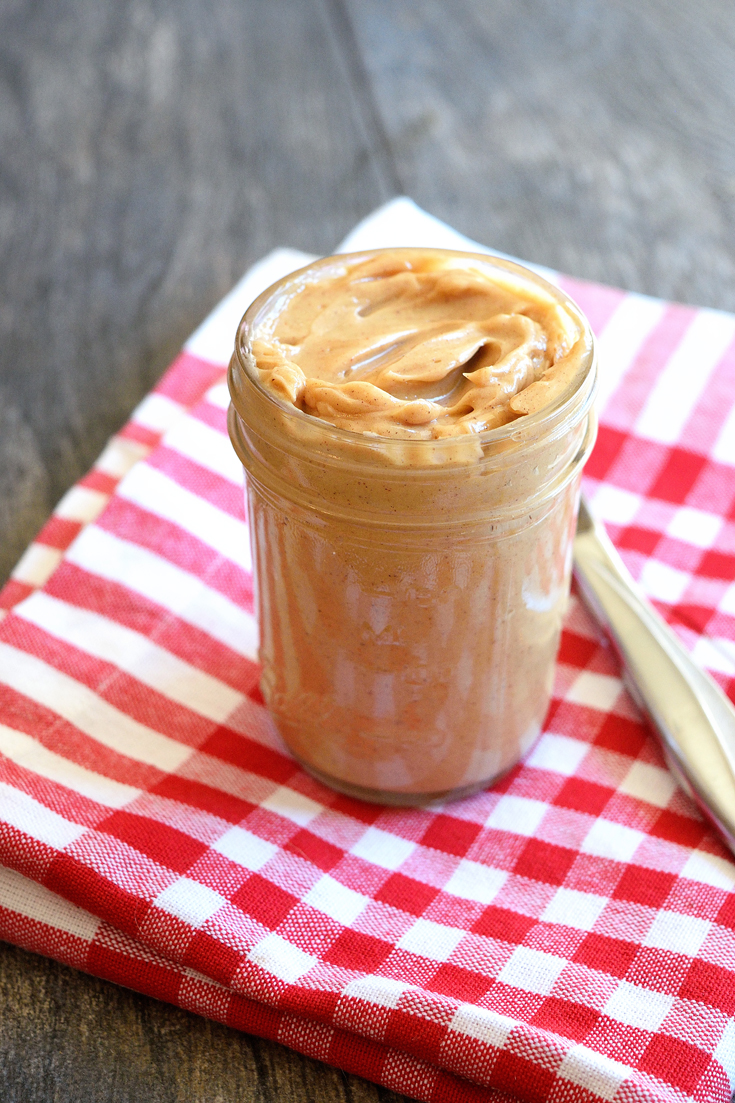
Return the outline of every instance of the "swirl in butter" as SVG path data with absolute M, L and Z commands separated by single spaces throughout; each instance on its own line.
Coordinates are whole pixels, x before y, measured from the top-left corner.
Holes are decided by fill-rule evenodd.
M 589 342 L 580 323 L 552 294 L 507 270 L 483 264 L 481 258 L 439 251 L 399 249 L 333 267 L 329 276 L 296 278 L 277 309 L 254 332 L 250 351 L 262 385 L 290 405 L 340 428 L 387 437 L 432 439 L 484 432 L 545 408 L 573 385 L 584 365 Z

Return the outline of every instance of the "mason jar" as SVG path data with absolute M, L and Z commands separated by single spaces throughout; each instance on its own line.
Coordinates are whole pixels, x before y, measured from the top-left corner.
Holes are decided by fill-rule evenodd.
M 580 475 L 595 439 L 596 425 L 592 406 L 596 377 L 593 339 L 583 314 L 563 292 L 522 267 L 490 256 L 467 254 L 467 261 L 496 279 L 511 280 L 554 299 L 573 317 L 585 339 L 581 370 L 550 406 L 489 431 L 433 440 L 382 437 L 339 428 L 287 404 L 260 382 L 250 345 L 262 322 L 280 309 L 305 271 L 284 278 L 255 300 L 240 323 L 229 371 L 231 440 L 244 468 L 260 639 L 261 689 L 270 714 L 293 756 L 317 779 L 347 795 L 372 801 L 408 805 L 461 797 L 488 786 L 517 762 L 538 737 L 549 703 L 563 615 L 568 598 Z M 330 273 L 375 254 L 363 253 L 320 260 L 306 270 L 309 280 L 330 279 Z

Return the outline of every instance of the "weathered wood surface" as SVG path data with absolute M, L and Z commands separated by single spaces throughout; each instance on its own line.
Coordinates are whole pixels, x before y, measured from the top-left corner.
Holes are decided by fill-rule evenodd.
M 129 0 L 7 0 L 0 8 L 0 577 L 4 577 L 55 501 L 79 477 L 173 356 L 192 328 L 252 261 L 278 243 L 327 252 L 355 221 L 393 193 L 404 192 L 457 228 L 498 248 L 584 276 L 691 302 L 735 310 L 735 6 L 716 0 L 458 0 Z M 360 1080 L 5 946 L 0 953 L 0 1096 L 4 1103 L 102 1101 L 370 1100 L 398 1098 Z

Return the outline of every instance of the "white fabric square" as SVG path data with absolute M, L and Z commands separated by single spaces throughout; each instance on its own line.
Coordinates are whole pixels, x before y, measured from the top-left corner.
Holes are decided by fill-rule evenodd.
M 557 1075 L 605 1100 L 612 1101 L 624 1080 L 633 1075 L 633 1070 L 628 1066 L 611 1058 L 589 1049 L 583 1045 L 577 1045 L 566 1054 L 558 1071 Z
M 235 333 L 240 319 L 251 302 L 264 290 L 277 280 L 317 258 L 313 255 L 290 248 L 275 248 L 249 269 L 231 291 L 222 299 L 190 337 L 183 348 L 190 354 L 226 367 L 232 352 Z
M 617 700 L 622 690 L 622 683 L 619 678 L 587 671 L 582 671 L 572 684 L 565 696 L 565 701 L 595 708 L 601 711 L 609 711 Z
M 397 945 L 400 948 L 437 961 L 446 961 L 466 934 L 463 930 L 449 927 L 424 919 L 418 919 L 412 927 L 402 936 Z
M 605 1014 L 627 1025 L 653 1032 L 657 1031 L 666 1017 L 674 1001 L 674 997 L 666 994 L 652 991 L 626 982 L 622 980 L 604 1007 Z
M 630 861 L 638 847 L 645 837 L 643 833 L 632 828 L 603 819 L 597 819 L 585 838 L 581 848 L 582 852 L 623 862 Z
M 602 484 L 595 495 L 592 502 L 594 515 L 602 521 L 623 526 L 629 525 L 637 514 L 641 504 L 641 496 L 628 491 L 608 484 Z
M 349 926 L 365 908 L 369 902 L 368 898 L 342 884 L 326 874 L 311 888 L 304 898 L 304 902 L 309 904 L 344 925 Z
M 678 785 L 669 771 L 651 764 L 640 761 L 635 761 L 620 786 L 619 792 L 647 802 L 661 808 L 666 808 Z
M 718 607 L 723 613 L 730 615 L 735 615 L 735 583 L 734 583 L 728 587 L 720 601 Z
M 548 805 L 542 802 L 511 795 L 503 795 L 495 806 L 484 826 L 511 832 L 529 837 L 534 835 L 548 809 Z
M 668 565 L 653 559 L 646 559 L 640 577 L 640 585 L 649 598 L 671 604 L 675 604 L 680 601 L 689 583 L 689 575 Z
M 148 455 L 150 448 L 138 442 L 119 437 L 115 437 L 110 440 L 97 460 L 94 466 L 95 470 L 109 475 L 116 479 L 122 479 L 137 461 Z
M 549 770 L 567 776 L 572 776 L 577 770 L 590 748 L 590 744 L 566 736 L 546 733 L 537 742 L 530 755 L 526 760 L 525 765 L 541 769 Z
M 109 499 L 110 495 L 81 486 L 73 486 L 62 498 L 57 504 L 54 510 L 54 516 L 82 523 L 86 523 L 97 518 Z
M 498 976 L 498 980 L 510 986 L 541 995 L 548 995 L 567 963 L 563 958 L 524 946 L 518 946 Z
M 506 871 L 496 869 L 463 858 L 459 865 L 445 886 L 444 890 L 462 898 L 478 902 L 485 905 L 490 904 L 505 883 L 509 875 Z
M 86 942 L 92 942 L 103 921 L 81 908 L 67 901 L 36 882 L 6 867 L 0 866 L 0 898 L 3 908 L 70 934 Z
M 667 527 L 667 535 L 702 548 L 711 548 L 723 524 L 723 519 L 711 513 L 688 507 L 679 508 Z
M 668 444 L 676 444 L 699 399 L 707 384 L 708 379 L 722 358 L 733 339 L 735 317 L 718 310 L 702 309 L 695 313 L 689 326 L 669 357 L 663 370 L 659 373 L 635 424 L 635 433 Z
M 182 877 L 157 896 L 154 903 L 160 908 L 196 928 L 200 926 L 227 902 L 225 898 L 213 890 L 186 877 Z
M 162 394 L 152 392 L 147 395 L 133 411 L 132 418 L 137 424 L 144 426 L 155 432 L 164 432 L 174 424 L 186 411 L 182 405 Z
M 409 985 L 389 977 L 368 975 L 349 982 L 343 991 L 344 995 L 390 1009 L 396 1008 L 403 993 L 409 989 Z
M 248 955 L 250 960 L 286 983 L 293 984 L 317 963 L 317 958 L 304 952 L 275 933 L 270 933 L 253 948 Z
M 205 398 L 207 403 L 214 405 L 225 411 L 229 409 L 230 399 L 229 389 L 226 380 L 211 386 L 206 393 Z
M 390 870 L 397 870 L 416 848 L 416 844 L 375 827 L 370 827 L 350 850 L 352 854 L 374 864 Z
M 710 638 L 706 637 L 698 637 L 691 652 L 692 657 L 697 664 L 722 673 L 731 678 L 735 674 L 735 646 L 732 642 L 721 637 Z
M 305 827 L 324 810 L 324 806 L 286 786 L 277 788 L 260 806 L 290 820 L 300 826 Z
M 711 923 L 701 918 L 661 909 L 657 914 L 643 941 L 644 945 L 695 957 L 704 942 L 711 927 Z
M 212 848 L 232 861 L 254 872 L 258 871 L 277 853 L 279 848 L 275 845 L 256 836 L 247 830 L 234 826 L 212 845 Z
M 457 1010 L 450 1024 L 450 1029 L 469 1037 L 473 1038 L 487 1045 L 499 1048 L 503 1046 L 512 1030 L 517 1026 L 518 1022 L 497 1012 L 470 1004 L 462 1004 Z
M 79 839 L 87 831 L 86 827 L 74 823 L 59 815 L 25 793 L 4 783 L 0 783 L 0 806 L 3 820 L 39 841 L 57 849 L 62 849 Z
M 606 897 L 560 887 L 540 917 L 543 921 L 555 923 L 582 930 L 591 931 L 597 919 L 604 909 L 607 903 Z
M 60 550 L 34 542 L 29 545 L 14 568 L 12 574 L 14 580 L 25 583 L 30 586 L 43 586 L 61 561 L 64 553 Z
M 681 876 L 731 892 L 735 886 L 735 865 L 730 861 L 702 851 L 695 851 L 691 855 L 681 871 Z

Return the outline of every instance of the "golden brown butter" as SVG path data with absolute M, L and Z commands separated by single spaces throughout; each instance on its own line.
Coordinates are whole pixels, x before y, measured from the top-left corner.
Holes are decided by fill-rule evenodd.
M 592 337 L 573 302 L 536 276 L 496 259 L 441 251 L 398 250 L 325 259 L 269 288 L 250 308 L 241 324 L 230 372 L 232 441 L 248 473 L 248 505 L 261 634 L 262 691 L 272 716 L 291 751 L 317 777 L 351 795 L 400 803 L 455 797 L 487 784 L 514 764 L 538 736 L 547 706 L 569 581 L 579 475 L 595 436 L 590 408 L 595 380 Z
M 515 281 L 509 272 L 502 281 L 457 255 L 425 250 L 387 251 L 334 274 L 330 279 L 297 281 L 277 312 L 253 334 L 252 351 L 262 384 L 285 401 L 340 428 L 390 437 L 433 439 L 491 430 L 554 402 L 579 373 L 588 347 L 578 321 L 542 288 Z

